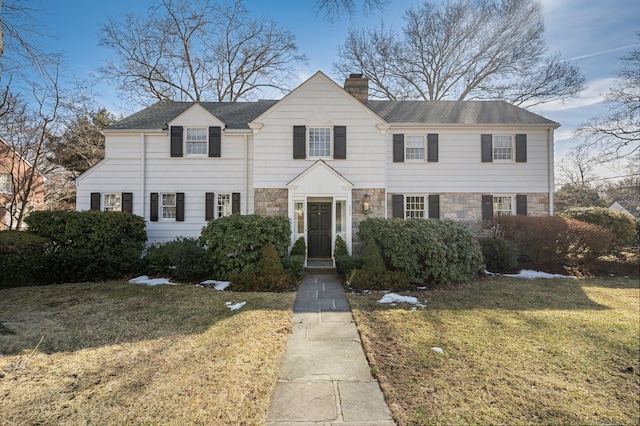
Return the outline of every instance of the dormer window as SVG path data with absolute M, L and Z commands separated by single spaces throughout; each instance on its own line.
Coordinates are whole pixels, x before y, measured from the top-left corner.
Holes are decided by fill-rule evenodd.
M 208 134 L 208 128 L 186 128 L 186 151 L 187 155 L 207 155 L 208 140 L 207 136 Z

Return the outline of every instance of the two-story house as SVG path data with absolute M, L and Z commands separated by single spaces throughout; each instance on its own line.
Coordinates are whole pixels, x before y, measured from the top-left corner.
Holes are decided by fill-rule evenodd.
M 11 229 L 21 229 L 26 226 L 22 220 L 30 212 L 36 210 L 43 210 L 45 206 L 45 178 L 33 168 L 31 164 L 24 158 L 4 140 L 0 137 L 0 230 Z
M 305 237 L 309 258 L 330 258 L 336 236 L 341 235 L 350 249 L 357 245 L 358 222 L 368 217 L 401 218 L 449 218 L 477 225 L 500 214 L 552 215 L 553 173 L 553 135 L 558 123 L 501 101 L 396 101 L 368 100 L 367 80 L 354 73 L 342 88 L 320 71 L 280 100 L 230 103 L 159 102 L 106 128 L 106 154 L 104 159 L 77 179 L 77 209 L 125 210 L 146 218 L 149 242 L 166 241 L 180 236 L 197 237 L 208 221 L 233 213 L 289 216 L 292 224 L 291 241 Z

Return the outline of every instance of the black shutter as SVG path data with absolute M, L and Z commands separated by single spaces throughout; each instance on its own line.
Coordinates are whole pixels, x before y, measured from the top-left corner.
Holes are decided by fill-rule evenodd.
M 221 127 L 216 126 L 214 127 L 209 127 L 209 150 L 208 157 L 221 157 Z
M 121 195 L 121 207 L 123 212 L 132 213 L 133 207 L 133 194 L 130 192 L 123 192 Z
M 482 220 L 485 221 L 489 221 L 493 219 L 493 195 L 482 195 Z
M 306 159 L 306 126 L 293 126 L 293 159 Z
M 527 196 L 525 195 L 516 195 L 516 214 L 518 215 L 522 215 L 526 216 L 527 214 Z
M 150 196 L 150 221 L 158 221 L 158 201 L 159 203 L 158 197 L 159 199 L 158 193 L 151 193 Z
M 205 221 L 209 221 L 214 219 L 214 193 L 208 191 L 205 195 Z
M 516 150 L 516 162 L 527 162 L 527 134 L 515 134 Z
M 90 204 L 90 210 L 97 210 L 99 211 L 101 209 L 100 204 L 101 199 L 101 195 L 98 191 L 98 193 L 93 192 L 95 193 L 91 193 Z
M 429 195 L 428 198 L 428 210 L 429 218 L 439 219 L 440 217 L 439 202 L 439 195 L 435 194 L 436 195 Z
M 404 219 L 405 215 L 404 214 L 404 196 L 401 194 L 397 195 L 393 195 L 392 198 L 392 208 L 393 212 L 392 214 L 393 218 L 400 218 Z
M 393 134 L 393 162 L 404 162 L 404 134 Z
M 171 157 L 183 157 L 183 126 L 171 126 L 170 133 L 171 153 Z
M 482 158 L 482 162 L 491 162 L 493 161 L 492 138 L 492 134 L 481 134 L 481 146 Z
M 240 214 L 240 205 L 241 205 L 240 201 L 240 197 L 241 197 L 240 193 L 232 193 L 232 214 Z
M 334 126 L 334 152 L 333 159 L 346 159 L 346 126 Z
M 438 134 L 428 134 L 427 138 L 428 142 L 427 151 L 428 151 L 427 158 L 428 162 L 438 162 L 438 141 L 439 137 Z
M 185 213 L 184 209 L 185 205 L 185 194 L 183 193 L 176 193 L 176 221 L 184 221 Z

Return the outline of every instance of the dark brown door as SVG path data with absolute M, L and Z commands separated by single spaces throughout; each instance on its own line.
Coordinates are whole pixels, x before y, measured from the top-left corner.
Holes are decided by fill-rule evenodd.
M 331 258 L 331 203 L 308 203 L 308 242 L 309 240 L 308 255 L 309 258 Z

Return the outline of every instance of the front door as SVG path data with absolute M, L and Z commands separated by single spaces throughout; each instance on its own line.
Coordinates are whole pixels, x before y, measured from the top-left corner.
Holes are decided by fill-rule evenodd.
M 308 258 L 331 258 L 331 203 L 323 202 L 310 202 L 308 205 Z

